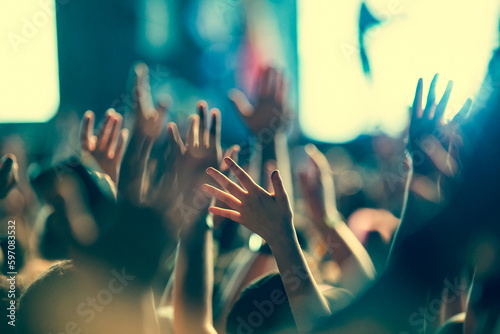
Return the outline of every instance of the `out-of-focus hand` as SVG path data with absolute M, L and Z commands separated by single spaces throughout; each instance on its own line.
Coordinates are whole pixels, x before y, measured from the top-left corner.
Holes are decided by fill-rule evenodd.
M 166 117 L 167 111 L 166 102 L 161 102 L 155 109 L 153 102 L 149 80 L 148 69 L 145 64 L 135 64 L 133 76 L 134 83 L 133 88 L 133 103 L 132 110 L 134 121 L 129 143 L 123 159 L 120 182 L 118 184 L 118 192 L 121 196 L 138 205 L 144 200 L 143 197 L 147 190 L 146 177 L 147 173 L 148 163 L 152 147 L 155 141 L 160 135 L 164 129 L 164 120 Z
M 409 131 L 409 148 L 413 156 L 413 167 L 418 172 L 424 161 L 430 159 L 440 172 L 447 176 L 452 176 L 456 174 L 458 167 L 455 160 L 457 151 L 450 149 L 457 145 L 461 140 L 459 132 L 459 125 L 466 117 L 472 105 L 472 101 L 468 98 L 462 108 L 455 116 L 451 122 L 445 125 L 443 123 L 443 116 L 446 109 L 453 86 L 453 82 L 449 81 L 444 94 L 439 103 L 436 104 L 435 88 L 439 75 L 435 74 L 430 86 L 426 106 L 422 109 L 423 80 L 419 79 L 412 108 L 411 119 Z
M 17 182 L 18 180 L 18 166 L 16 158 L 13 154 L 8 154 L 0 158 L 0 200 L 6 197 L 8 193 Z
M 123 155 L 128 137 L 128 129 L 121 129 L 122 123 L 122 116 L 114 111 L 113 109 L 109 109 L 106 113 L 105 118 L 102 122 L 96 135 L 94 135 L 95 114 L 91 111 L 87 111 L 82 119 L 80 140 L 82 153 L 88 153 L 96 160 L 103 172 L 110 176 L 111 180 L 116 184 L 118 181 L 120 168 Z
M 305 150 L 309 157 L 306 171 L 300 172 L 299 177 L 305 202 L 313 223 L 317 226 L 319 225 L 323 226 L 327 220 L 337 219 L 338 215 L 335 194 L 334 183 L 329 163 L 326 158 L 312 143 L 306 146 Z
M 166 103 L 162 101 L 155 107 L 152 99 L 148 68 L 144 63 L 139 63 L 134 68 L 135 75 L 133 91 L 134 99 L 133 111 L 135 119 L 134 130 L 139 132 L 141 135 L 154 139 L 158 138 L 164 128 L 163 127 L 167 112 Z
M 272 246 L 284 241 L 288 242 L 293 239 L 294 231 L 292 218 L 293 216 L 289 200 L 281 178 L 278 171 L 273 172 L 271 177 L 274 190 L 273 194 L 268 192 L 256 184 L 245 171 L 232 160 L 229 158 L 225 158 L 226 163 L 239 181 L 243 188 L 238 185 L 222 173 L 214 168 L 209 168 L 207 172 L 226 192 L 219 189 L 208 184 L 203 185 L 203 190 L 228 205 L 231 209 L 226 209 L 218 207 L 210 207 L 209 211 L 216 215 L 231 219 L 241 224 L 259 235 L 264 239 Z
M 289 111 L 286 106 L 286 84 L 281 72 L 275 68 L 271 67 L 267 67 L 262 72 L 259 78 L 257 86 L 257 94 L 255 108 L 251 105 L 244 93 L 236 89 L 230 90 L 229 97 L 233 102 L 239 114 L 250 131 L 259 139 L 259 134 L 263 131 L 274 133 L 284 130 L 288 124 L 290 119 Z
M 201 192 L 201 185 L 211 179 L 204 173 L 208 167 L 220 167 L 222 158 L 222 151 L 220 143 L 220 111 L 214 108 L 210 112 L 210 124 L 206 124 L 209 114 L 208 107 L 205 101 L 200 101 L 197 106 L 197 114 L 190 115 L 190 123 L 185 144 L 179 133 L 176 124 L 172 122 L 167 126 L 168 144 L 165 165 L 165 175 L 161 187 L 162 196 L 155 196 L 164 203 L 157 204 L 167 209 L 173 220 L 182 222 L 188 226 L 202 216 L 210 204 L 211 199 Z

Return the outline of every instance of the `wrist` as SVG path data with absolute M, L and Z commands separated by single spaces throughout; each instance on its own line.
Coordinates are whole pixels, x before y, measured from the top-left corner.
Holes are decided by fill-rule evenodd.
M 273 252 L 277 249 L 289 249 L 289 248 L 299 244 L 296 232 L 292 222 L 290 229 L 284 229 L 284 230 L 274 234 L 272 237 L 267 237 L 266 241 Z

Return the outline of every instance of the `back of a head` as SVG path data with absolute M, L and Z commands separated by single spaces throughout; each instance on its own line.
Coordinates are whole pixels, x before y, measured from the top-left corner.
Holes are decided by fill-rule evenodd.
M 63 261 L 54 265 L 46 271 L 28 287 L 21 297 L 18 312 L 17 330 L 19 334 L 52 333 L 90 333 L 94 334 L 115 332 L 126 333 L 141 333 L 141 327 L 136 306 L 130 296 L 133 291 L 130 283 L 134 278 L 126 273 L 98 268 L 94 271 L 74 265 L 73 261 Z M 135 312 L 136 317 L 132 316 Z
M 232 308 L 227 319 L 226 332 L 229 334 L 250 334 L 257 333 L 261 334 L 272 333 L 293 333 L 298 332 L 295 323 L 283 283 L 279 274 L 272 274 L 259 279 L 248 286 L 243 292 Z

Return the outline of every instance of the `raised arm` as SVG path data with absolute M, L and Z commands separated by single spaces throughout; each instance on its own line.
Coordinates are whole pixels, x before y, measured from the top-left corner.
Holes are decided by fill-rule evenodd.
M 465 119 L 473 102 L 468 98 L 462 108 L 448 124 L 443 124 L 443 118 L 453 86 L 452 80 L 448 82 L 446 89 L 440 101 L 436 105 L 435 88 L 439 77 L 437 73 L 431 82 L 425 108 L 422 107 L 423 84 L 422 78 L 418 82 L 413 103 L 409 131 L 408 148 L 411 157 L 412 171 L 408 180 L 407 193 L 407 199 L 403 217 L 404 221 L 399 226 L 392 246 L 392 250 L 399 245 L 410 235 L 417 231 L 442 210 L 447 203 L 449 195 L 453 192 L 453 185 L 457 183 L 455 179 L 460 172 L 460 158 L 458 152 L 461 140 L 459 127 L 461 122 Z M 436 194 L 425 198 L 415 190 L 421 189 L 423 176 L 431 187 L 424 190 L 429 194 Z
M 233 160 L 226 158 L 226 163 L 239 180 L 243 188 L 230 180 L 220 172 L 212 168 L 207 169 L 207 173 L 211 176 L 226 190 L 225 192 L 208 184 L 203 185 L 203 190 L 227 204 L 232 209 L 224 209 L 216 207 L 211 207 L 210 212 L 236 221 L 261 236 L 269 245 L 275 257 L 289 300 L 298 329 L 304 331 L 312 329 L 317 319 L 329 315 L 330 311 L 324 298 L 320 292 L 308 266 L 298 242 L 293 222 L 293 216 L 288 197 L 278 171 L 273 172 L 271 179 L 274 190 L 273 194 L 269 193 L 255 183 Z
M 375 270 L 372 262 L 364 247 L 341 218 L 337 210 L 333 179 L 327 159 L 313 144 L 306 146 L 306 151 L 309 157 L 307 172 L 301 172 L 300 178 L 303 194 L 312 223 L 319 233 L 330 255 L 341 266 L 342 272 L 341 282 L 342 286 L 348 289 L 354 294 L 358 294 L 375 276 Z
M 192 115 L 185 146 L 180 138 L 175 126 L 169 126 L 169 144 L 177 145 L 179 153 L 174 164 L 177 172 L 179 195 L 183 198 L 181 203 L 170 215 L 181 221 L 182 226 L 180 242 L 176 262 L 173 300 L 174 304 L 174 327 L 175 333 L 215 333 L 212 316 L 213 268 L 213 240 L 211 216 L 207 216 L 211 198 L 201 191 L 201 184 L 207 182 L 208 178 L 204 172 L 206 168 L 219 166 L 221 162 L 220 131 L 220 112 L 216 109 L 212 109 L 209 114 L 206 102 L 202 101 L 198 103 L 196 115 Z
M 288 152 L 288 147 L 287 138 L 285 133 L 286 129 L 290 124 L 292 115 L 287 105 L 287 83 L 281 71 L 276 68 L 268 66 L 262 69 L 256 87 L 256 91 L 255 106 L 252 105 L 244 93 L 236 89 L 231 90 L 230 97 L 238 113 L 245 124 L 255 138 L 255 145 L 250 167 L 250 175 L 255 175 L 257 182 L 262 185 L 264 189 L 268 189 L 268 175 L 266 169 L 266 164 L 270 161 L 276 162 L 277 167 L 281 172 L 287 189 L 293 199 L 292 186 L 293 185 Z
M 118 183 L 121 164 L 125 148 L 128 138 L 128 129 L 121 129 L 122 123 L 122 116 L 110 108 L 106 113 L 105 118 L 102 122 L 96 134 L 94 134 L 94 130 L 95 116 L 93 112 L 89 110 L 84 114 L 81 125 L 81 132 L 80 139 L 82 155 L 88 154 L 93 157 L 102 171 L 109 176 L 115 185 Z
M 159 136 L 164 128 L 163 122 L 166 116 L 166 107 L 165 103 L 161 103 L 156 107 L 153 106 L 149 82 L 148 67 L 144 64 L 139 64 L 134 67 L 134 77 L 133 102 L 132 111 L 134 115 L 134 124 L 127 149 L 123 158 L 121 169 L 121 175 L 118 185 L 118 194 L 135 203 L 140 203 L 143 198 L 143 184 L 150 152 L 154 142 Z

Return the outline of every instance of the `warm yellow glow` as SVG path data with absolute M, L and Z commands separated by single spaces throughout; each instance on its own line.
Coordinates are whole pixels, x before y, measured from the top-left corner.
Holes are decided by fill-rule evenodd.
M 365 41 L 373 75 L 373 82 L 369 83 L 363 76 L 359 54 L 358 31 L 360 1 L 298 0 L 299 89 L 300 107 L 299 115 L 301 127 L 307 136 L 322 141 L 342 142 L 350 140 L 362 133 L 371 132 L 377 127 L 391 135 L 395 135 L 404 128 L 407 120 L 407 111 L 412 101 L 418 77 L 423 77 L 427 88 L 435 72 L 441 73 L 437 92 L 443 92 L 447 79 L 455 82 L 447 113 L 448 117 L 456 113 L 468 97 L 473 97 L 485 73 L 493 49 L 497 46 L 499 7 L 498 1 L 460 2 L 449 0 L 434 1 L 386 0 L 366 1 L 374 16 L 384 21 L 381 25 L 368 31 Z
M 0 38 L 0 72 L 1 78 L 0 89 L 1 93 L 0 106 L 0 122 L 4 123 L 23 122 L 43 122 L 49 120 L 56 113 L 59 103 L 59 92 L 56 30 L 54 1 L 44 0 L 27 0 L 20 2 L 4 1 L 0 2 L 0 31 L 2 38 Z

